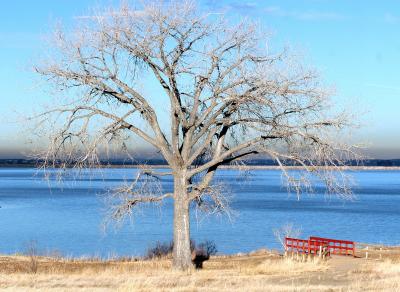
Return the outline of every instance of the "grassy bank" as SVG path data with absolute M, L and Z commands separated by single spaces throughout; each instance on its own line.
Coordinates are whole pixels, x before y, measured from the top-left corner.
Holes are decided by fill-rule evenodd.
M 382 250 L 369 250 L 369 259 L 362 258 L 363 252 L 359 253 L 360 258 L 344 257 L 333 257 L 325 261 L 315 258 L 304 261 L 295 258 L 285 258 L 273 252 L 263 251 L 241 256 L 217 256 L 204 263 L 204 270 L 192 271 L 184 273 L 170 270 L 171 263 L 170 259 L 150 260 L 83 260 L 48 257 L 0 256 L 0 288 L 14 291 L 170 291 L 314 291 L 400 291 L 400 250 L 396 248 Z

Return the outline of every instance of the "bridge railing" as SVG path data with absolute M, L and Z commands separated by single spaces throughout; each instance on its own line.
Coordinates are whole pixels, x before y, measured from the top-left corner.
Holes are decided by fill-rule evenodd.
M 333 254 L 342 255 L 351 255 L 355 256 L 355 243 L 352 241 L 332 239 L 312 236 L 308 240 L 295 238 L 285 237 L 285 250 L 288 252 L 296 252 L 310 254 L 317 254 L 322 252 L 327 255 Z
M 286 251 L 292 252 L 309 253 L 309 241 L 307 240 L 286 237 L 285 240 L 285 245 Z
M 344 255 L 350 255 L 355 256 L 355 243 L 354 241 L 342 240 L 326 238 L 311 236 L 310 239 L 311 240 L 317 241 L 327 245 L 328 248 L 331 254 Z

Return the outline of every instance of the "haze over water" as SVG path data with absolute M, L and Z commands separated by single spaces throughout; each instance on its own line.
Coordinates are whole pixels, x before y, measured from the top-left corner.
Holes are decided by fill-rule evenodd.
M 323 188 L 318 188 L 313 196 L 303 195 L 299 201 L 294 193 L 290 195 L 282 184 L 281 173 L 276 170 L 254 170 L 244 181 L 236 170 L 220 170 L 217 178 L 227 183 L 232 193 L 232 207 L 236 213 L 231 222 L 227 216 L 198 216 L 192 211 L 192 236 L 196 241 L 213 240 L 217 245 L 219 252 L 230 254 L 240 252 L 247 252 L 261 248 L 280 248 L 271 231 L 289 222 L 302 229 L 302 237 L 314 235 L 372 243 L 381 243 L 389 245 L 400 244 L 400 234 L 397 229 L 400 224 L 400 171 L 357 171 L 351 172 L 358 184 L 354 189 L 356 196 L 351 202 L 325 196 Z M 129 220 L 119 229 L 109 228 L 104 232 L 102 226 L 107 210 L 103 194 L 108 190 L 122 184 L 125 180 L 134 176 L 136 169 L 108 169 L 74 178 L 65 178 L 64 184 L 43 180 L 41 174 L 30 168 L 1 168 L 0 173 L 0 237 L 0 253 L 24 252 L 30 241 L 35 240 L 39 249 L 43 252 L 59 251 L 63 256 L 98 256 L 107 257 L 113 255 L 123 256 L 128 255 L 136 256 L 143 255 L 148 247 L 158 241 L 169 241 L 172 237 L 172 201 L 166 201 L 161 207 L 147 207 L 130 221 Z M 162 183 L 165 191 L 170 191 L 172 187 L 172 179 L 163 179 Z

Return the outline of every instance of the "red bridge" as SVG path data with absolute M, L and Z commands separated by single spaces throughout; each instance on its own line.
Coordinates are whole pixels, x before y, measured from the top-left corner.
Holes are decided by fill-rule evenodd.
M 285 237 L 285 250 L 289 252 L 296 252 L 310 254 L 317 254 L 323 252 L 328 255 L 332 254 L 341 255 L 350 255 L 355 256 L 355 242 L 346 240 L 341 240 L 333 239 L 318 237 L 311 236 L 308 240 L 293 238 Z

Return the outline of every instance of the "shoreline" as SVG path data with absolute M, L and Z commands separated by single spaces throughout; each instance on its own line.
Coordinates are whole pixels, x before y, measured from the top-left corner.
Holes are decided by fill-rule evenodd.
M 122 262 L 131 261 L 135 262 L 140 261 L 150 261 L 155 259 L 147 259 L 145 253 L 140 255 L 118 255 L 110 252 L 108 256 L 101 256 L 97 253 L 75 256 L 64 254 L 57 249 L 51 250 L 32 249 L 32 250 L 19 251 L 9 252 L 11 253 L 4 252 L 0 253 L 0 260 L 6 258 L 21 258 L 33 256 L 44 259 L 60 259 L 72 261 L 83 261 L 90 262 L 94 261 L 111 262 Z M 365 255 L 365 252 L 373 253 L 386 252 L 395 252 L 400 255 L 400 244 L 396 245 L 362 242 L 358 242 L 354 241 L 357 256 L 359 257 Z M 254 250 L 231 253 L 218 253 L 210 257 L 215 258 L 230 258 L 237 257 L 252 256 L 266 253 L 283 256 L 285 251 L 281 247 L 277 248 L 271 248 L 266 246 L 262 246 Z M 171 254 L 166 256 L 162 256 L 161 258 L 172 258 Z
M 149 169 L 170 169 L 169 165 L 156 164 L 152 165 L 138 164 L 113 164 L 111 165 L 100 165 L 92 168 L 92 169 L 123 168 L 141 168 L 145 167 Z M 344 170 L 355 171 L 400 171 L 400 166 L 341 166 L 336 169 Z M 246 165 L 242 166 L 232 165 L 221 165 L 218 169 L 233 170 L 280 170 L 282 167 L 275 165 Z M 5 165 L 0 165 L 0 169 L 11 168 L 20 169 L 27 168 L 38 168 L 32 164 L 3 164 Z M 285 169 L 292 170 L 304 170 L 304 168 L 300 166 L 286 166 Z M 327 167 L 317 167 L 320 169 L 334 169 L 334 167 L 329 166 Z

